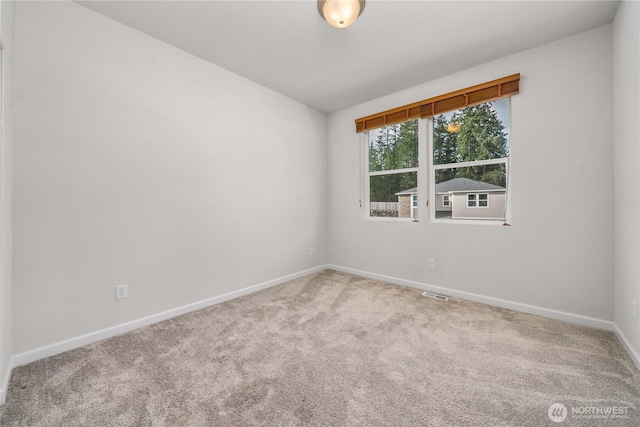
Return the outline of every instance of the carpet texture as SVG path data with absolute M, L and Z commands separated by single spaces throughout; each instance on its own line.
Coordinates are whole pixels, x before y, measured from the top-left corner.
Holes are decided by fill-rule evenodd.
M 297 426 L 302 425 L 349 426 L 540 426 L 556 425 L 640 426 L 640 374 L 612 333 L 453 298 L 446 302 L 423 297 L 420 291 L 328 270 L 14 369 L 6 403 L 0 410 L 1 426 Z M 567 410 L 565 421 L 555 424 L 548 416 L 549 406 L 561 402 Z M 595 414 L 616 408 L 616 417 Z

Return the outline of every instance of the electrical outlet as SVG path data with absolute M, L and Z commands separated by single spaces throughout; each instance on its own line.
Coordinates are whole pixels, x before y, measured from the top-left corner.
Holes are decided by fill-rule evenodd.
M 309 255 L 312 256 L 314 255 L 314 249 L 315 248 L 311 247 L 309 249 Z
M 637 320 L 637 303 L 634 301 L 632 301 L 632 316 L 633 320 Z
M 432 269 L 434 269 L 436 268 L 435 259 L 432 259 L 432 258 L 428 260 L 428 267 Z
M 123 299 L 128 297 L 128 286 L 127 284 L 124 284 L 116 286 L 116 300 Z

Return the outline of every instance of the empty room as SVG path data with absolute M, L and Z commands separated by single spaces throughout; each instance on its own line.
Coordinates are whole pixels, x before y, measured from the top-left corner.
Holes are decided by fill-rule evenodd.
M 411 1 L 397 0 L 69 1 L 1 1 L 0 5 L 1 83 L 0 197 L 0 426 L 640 426 L 640 3 L 636 1 Z

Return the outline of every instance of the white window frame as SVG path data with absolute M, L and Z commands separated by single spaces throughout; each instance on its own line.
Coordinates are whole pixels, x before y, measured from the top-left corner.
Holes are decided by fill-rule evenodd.
M 509 157 L 502 158 L 438 165 L 433 165 L 433 116 L 425 119 L 418 119 L 418 167 L 384 171 L 369 172 L 369 132 L 378 130 L 377 128 L 361 133 L 361 174 L 361 197 L 364 219 L 379 221 L 396 221 L 409 222 L 418 220 L 438 224 L 448 223 L 478 225 L 488 225 L 501 226 L 507 223 L 511 224 L 511 204 L 510 189 L 511 185 L 510 160 L 513 155 L 511 144 L 513 132 L 513 123 L 510 119 L 509 132 L 510 136 L 509 145 Z M 505 213 L 504 218 L 471 219 L 435 218 L 436 213 L 435 170 L 478 166 L 504 164 L 506 169 L 505 204 Z M 417 218 L 374 217 L 370 216 L 370 176 L 397 174 L 395 173 L 417 172 L 418 204 L 418 213 Z M 419 209 L 421 200 L 425 201 L 425 205 L 431 209 Z M 512 101 L 509 97 L 509 115 L 511 116 Z M 450 194 L 448 207 L 452 207 L 452 199 Z M 487 197 L 487 209 L 489 206 L 489 191 Z M 412 215 L 415 208 L 412 205 Z M 485 194 L 484 192 L 474 194 Z
M 480 208 L 488 208 L 489 206 L 489 193 L 477 193 L 477 207 Z M 487 202 L 486 203 L 486 206 L 484 206 L 480 203 L 483 201 Z M 485 196 L 484 199 L 486 200 L 482 200 L 482 197 L 480 196 Z
M 431 194 L 435 194 L 435 171 L 443 169 L 489 165 L 504 164 L 506 169 L 507 182 L 505 194 L 506 199 L 505 206 L 505 218 L 493 219 L 471 219 L 435 218 L 435 208 L 431 210 L 431 221 L 437 223 L 459 223 L 482 224 L 491 224 L 502 225 L 506 222 L 510 222 L 509 191 L 510 174 L 509 171 L 509 159 L 511 156 L 505 158 L 484 160 L 450 164 L 438 165 L 433 165 L 433 138 L 430 136 L 430 167 L 429 178 L 431 182 L 430 189 Z M 472 194 L 486 194 L 481 192 Z M 467 207 L 471 208 L 467 203 Z M 489 203 L 487 198 L 487 205 Z M 484 206 L 479 208 L 485 208 Z
M 433 207 L 430 210 L 430 219 L 432 223 L 438 223 L 484 225 L 493 225 L 500 226 L 511 223 L 510 188 L 511 175 L 510 172 L 510 158 L 512 157 L 511 136 L 513 133 L 513 123 L 509 119 L 509 156 L 504 158 L 493 159 L 438 165 L 434 165 L 433 160 L 433 151 L 434 147 L 433 132 L 433 117 L 429 117 L 426 136 L 428 140 L 427 148 L 428 162 L 427 166 L 428 170 L 429 194 L 429 204 Z M 506 169 L 505 204 L 505 213 L 504 218 L 470 219 L 436 218 L 435 199 L 436 201 L 435 184 L 435 171 L 444 169 L 490 165 L 496 164 L 504 164 Z M 511 116 L 512 100 L 509 96 L 509 116 Z
M 415 221 L 418 219 L 416 213 L 419 209 L 419 199 L 418 194 L 412 194 L 411 197 L 411 219 Z
M 361 133 L 361 144 L 362 150 L 361 169 L 366 172 L 359 175 L 363 178 L 361 200 L 363 201 L 364 213 L 364 218 L 368 220 L 383 221 L 417 222 L 422 216 L 426 220 L 425 209 L 419 209 L 420 200 L 427 200 L 426 196 L 427 178 L 427 158 L 426 154 L 427 148 L 427 135 L 422 129 L 425 119 L 418 119 L 418 167 L 379 171 L 369 171 L 369 154 L 370 132 L 377 132 L 379 128 L 372 129 Z M 418 208 L 413 206 L 413 199 L 411 202 L 411 216 L 408 218 L 370 216 L 370 180 L 372 176 L 388 175 L 417 172 Z M 418 214 L 417 219 L 414 215 L 417 208 Z
M 467 196 L 467 207 L 470 208 L 488 208 L 489 206 L 489 193 L 468 193 Z M 480 197 L 481 195 L 486 196 L 486 202 L 487 202 L 486 206 L 480 206 Z M 469 204 L 470 200 L 469 199 L 470 196 L 474 196 L 474 204 L 472 205 Z
M 450 207 L 451 205 L 451 195 L 449 194 L 443 194 L 442 197 L 442 206 L 445 207 Z

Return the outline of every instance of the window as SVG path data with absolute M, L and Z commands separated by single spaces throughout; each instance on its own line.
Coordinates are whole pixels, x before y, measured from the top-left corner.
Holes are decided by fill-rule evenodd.
M 368 174 L 367 181 L 369 202 L 369 217 L 376 217 L 417 218 L 418 136 L 418 120 L 411 120 L 397 124 L 385 126 L 368 132 Z
M 432 220 L 506 220 L 507 209 L 509 141 L 509 98 L 498 100 L 479 104 L 442 114 L 433 117 L 431 137 L 431 160 L 429 178 L 434 199 L 442 195 L 442 205 L 435 205 Z
M 368 161 L 367 182 L 369 217 L 385 217 L 404 218 L 417 220 L 419 216 L 418 192 L 419 150 L 425 150 L 419 143 L 419 133 L 424 132 L 430 149 L 428 167 L 420 170 L 420 174 L 428 175 L 431 221 L 463 220 L 506 221 L 509 144 L 509 98 L 463 108 L 426 119 L 416 119 L 382 127 L 368 131 L 367 157 Z
M 519 93 L 520 73 L 355 119 L 356 132 L 365 134 L 362 157 L 361 193 L 368 217 L 424 218 L 430 217 L 432 222 L 471 220 L 489 222 L 507 222 L 509 210 L 510 96 Z M 423 200 L 430 209 L 419 209 L 418 199 Z
M 467 206 L 470 207 L 488 207 L 488 194 L 484 193 L 486 194 L 467 194 Z

